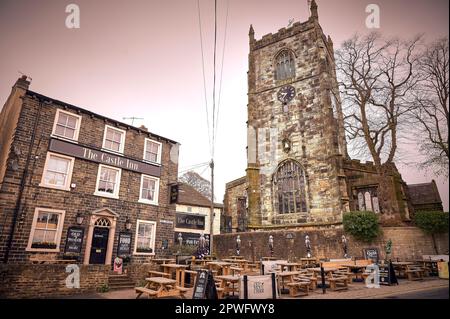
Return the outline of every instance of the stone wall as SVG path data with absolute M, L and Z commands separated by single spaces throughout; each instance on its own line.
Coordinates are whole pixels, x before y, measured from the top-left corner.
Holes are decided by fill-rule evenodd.
M 215 237 L 214 242 L 214 253 L 220 258 L 225 258 L 225 256 L 235 255 L 235 244 L 236 236 L 240 234 L 241 242 L 241 249 L 240 254 L 247 259 L 253 259 L 258 260 L 262 257 L 269 256 L 268 239 L 271 234 L 274 238 L 274 256 L 284 259 L 297 260 L 306 256 L 306 251 L 304 241 L 305 235 L 309 235 L 311 243 L 313 256 L 319 258 L 343 258 L 343 251 L 341 245 L 341 237 L 344 233 L 342 229 L 337 228 L 333 229 L 312 230 L 293 230 L 254 232 L 250 232 L 235 234 L 223 234 Z M 433 246 L 433 242 L 431 236 L 425 234 L 419 229 L 415 227 L 382 227 L 382 234 L 375 243 L 368 244 L 359 242 L 350 236 L 346 235 L 348 239 L 348 247 L 349 255 L 353 257 L 362 257 L 362 248 L 377 247 L 382 258 L 384 258 L 384 248 L 386 243 L 390 238 L 392 241 L 392 251 L 391 258 L 410 259 L 417 259 L 426 254 L 437 254 Z M 448 253 L 449 245 L 449 238 L 447 233 L 436 237 L 436 240 L 439 254 Z M 287 234 L 292 235 L 293 239 L 286 239 Z
M 233 181 L 226 184 L 226 187 L 224 199 L 224 215 L 228 216 L 232 218 L 232 230 L 236 231 L 238 227 L 238 199 L 243 197 L 247 198 L 247 189 L 248 185 L 246 176 L 245 176 Z
M 66 288 L 66 279 L 70 274 L 66 269 L 66 265 L 47 264 L 37 265 L 28 265 L 24 264 L 20 265 L 4 264 L 0 264 L 0 298 L 48 298 L 78 294 L 90 292 L 94 292 L 99 288 L 108 284 L 108 275 L 110 271 L 110 266 L 100 265 L 78 265 L 80 268 L 80 288 Z

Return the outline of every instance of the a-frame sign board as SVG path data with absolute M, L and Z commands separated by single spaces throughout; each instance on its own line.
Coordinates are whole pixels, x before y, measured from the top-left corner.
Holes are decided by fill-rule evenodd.
M 218 297 L 214 279 L 211 271 L 203 270 L 198 270 L 197 273 L 195 287 L 194 285 L 193 299 L 218 299 Z

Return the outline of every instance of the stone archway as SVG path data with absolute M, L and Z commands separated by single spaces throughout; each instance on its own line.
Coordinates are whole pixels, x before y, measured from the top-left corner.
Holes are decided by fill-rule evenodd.
M 89 225 L 85 250 L 84 260 L 84 264 L 90 264 L 91 251 L 93 240 L 94 230 L 101 228 L 108 229 L 107 246 L 106 250 L 105 263 L 107 265 L 111 264 L 115 233 L 117 218 L 120 216 L 109 208 L 103 208 L 92 212 L 89 217 Z

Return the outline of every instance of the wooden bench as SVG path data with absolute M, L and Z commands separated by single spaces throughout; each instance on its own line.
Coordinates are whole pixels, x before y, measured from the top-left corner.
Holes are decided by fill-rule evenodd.
M 136 294 L 137 292 L 138 294 L 136 298 L 137 300 L 142 294 L 146 294 L 148 298 L 152 298 L 157 296 L 158 293 L 159 292 L 148 288 L 142 287 L 136 287 L 135 290 Z
M 335 276 L 327 278 L 330 284 L 330 289 L 334 291 L 343 290 L 347 290 L 348 288 L 348 281 L 349 281 L 348 277 L 344 276 Z
M 218 295 L 218 299 L 223 299 L 224 289 L 225 288 L 216 287 L 217 295 Z
M 420 267 L 409 266 L 405 272 L 406 272 L 407 279 L 411 281 L 414 280 L 422 280 L 424 276 L 424 269 Z
M 165 277 L 170 278 L 170 274 L 163 272 L 151 270 L 150 269 L 149 274 L 152 278 L 152 275 Z
M 238 274 L 241 274 L 242 271 L 244 271 L 244 269 L 239 267 L 230 267 L 231 272 L 232 270 L 232 275 L 235 275 L 236 271 Z
M 186 294 L 189 290 L 189 288 L 187 288 L 176 286 L 176 290 L 177 288 L 180 292 L 180 295 L 182 299 L 185 299 L 186 298 Z
M 296 281 L 298 282 L 288 283 L 287 285 L 289 288 L 289 295 L 292 297 L 306 296 L 309 292 L 310 282 L 304 281 Z

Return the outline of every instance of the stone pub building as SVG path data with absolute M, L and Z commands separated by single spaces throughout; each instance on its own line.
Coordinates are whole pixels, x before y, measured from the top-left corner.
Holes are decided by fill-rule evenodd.
M 105 117 L 73 105 L 53 99 L 29 90 L 29 82 L 24 75 L 16 83 L 0 114 L 0 258 L 4 263 L 13 264 L 30 263 L 40 258 L 53 260 L 72 259 L 78 264 L 99 264 L 110 265 L 117 256 L 129 258 L 130 264 L 144 263 L 154 256 L 164 254 L 174 242 L 174 228 L 175 203 L 170 204 L 169 187 L 177 182 L 178 143 L 147 131 L 145 127 L 137 128 Z

